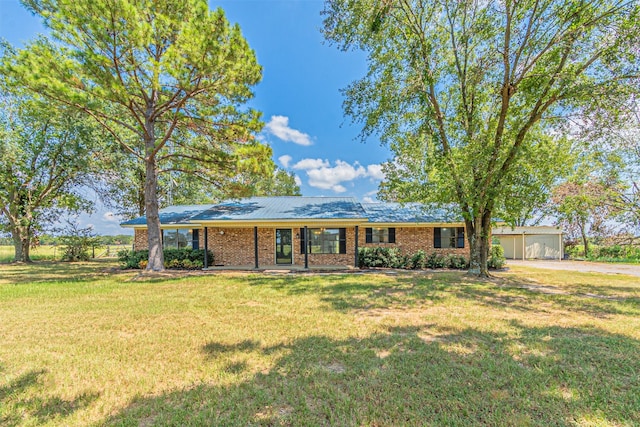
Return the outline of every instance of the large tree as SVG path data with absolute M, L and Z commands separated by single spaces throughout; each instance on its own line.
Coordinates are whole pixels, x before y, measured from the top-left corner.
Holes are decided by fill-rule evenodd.
M 0 95 L 0 230 L 10 233 L 14 247 L 14 262 L 30 262 L 30 250 L 38 233 L 65 211 L 88 210 L 91 206 L 90 202 L 84 197 L 80 186 L 87 183 L 93 163 L 92 148 L 99 137 L 94 126 L 76 112 L 60 106 L 52 107 L 51 103 L 22 95 Z
M 513 192 L 514 174 L 532 159 L 539 161 L 540 134 L 554 135 L 549 130 L 565 117 L 580 113 L 588 104 L 607 109 L 615 98 L 624 96 L 624 79 L 637 76 L 638 4 L 634 1 L 511 0 L 495 1 L 465 0 L 328 0 L 325 11 L 324 36 L 344 49 L 357 48 L 368 52 L 369 74 L 346 88 L 345 112 L 363 124 L 363 138 L 376 134 L 397 153 L 388 177 L 392 185 L 410 185 L 416 190 L 408 200 L 428 202 L 452 202 L 457 204 L 465 220 L 471 255 L 470 272 L 486 276 L 492 220 Z M 422 170 L 419 174 L 406 174 L 413 168 Z M 527 197 L 519 191 L 514 197 Z
M 178 204 L 191 204 L 212 203 L 227 199 L 255 196 L 293 196 L 300 195 L 300 190 L 292 174 L 276 166 L 272 159 L 272 151 L 270 147 L 260 144 L 251 144 L 236 152 L 236 163 L 234 168 L 207 171 L 201 175 L 191 170 L 184 172 L 174 169 L 169 161 L 158 161 L 158 203 L 161 208 Z M 128 219 L 145 215 L 144 190 L 145 181 L 144 177 L 145 171 L 143 162 L 129 156 L 116 146 L 115 151 L 106 150 L 98 154 L 105 168 L 100 180 L 94 186 L 105 204 L 117 214 Z
M 144 202 L 147 219 L 149 255 L 148 269 L 158 271 L 164 269 L 158 209 L 158 183 L 159 161 L 170 159 L 172 167 L 188 173 L 204 173 L 208 171 L 233 170 L 237 162 L 236 150 L 248 144 L 254 144 L 252 134 L 260 129 L 259 114 L 251 109 L 241 107 L 253 94 L 250 88 L 261 79 L 261 68 L 237 25 L 230 25 L 221 9 L 210 11 L 205 0 L 25 0 L 24 4 L 43 19 L 55 43 L 42 38 L 30 44 L 5 64 L 4 70 L 22 84 L 48 97 L 78 108 L 91 116 L 109 132 L 127 154 L 144 163 Z

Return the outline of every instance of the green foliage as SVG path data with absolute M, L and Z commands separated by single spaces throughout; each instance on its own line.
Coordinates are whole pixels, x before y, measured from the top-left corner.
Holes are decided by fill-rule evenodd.
M 34 13 L 43 18 L 53 41 L 41 37 L 3 61 L 2 73 L 8 75 L 15 84 L 75 107 L 93 117 L 120 146 L 104 153 L 104 166 L 111 169 L 105 175 L 107 189 L 125 190 L 131 181 L 139 184 L 131 193 L 138 209 L 144 205 L 148 221 L 148 241 L 150 249 L 149 267 L 157 271 L 163 268 L 158 209 L 158 174 L 168 174 L 169 189 L 177 175 L 184 174 L 195 180 L 200 179 L 219 189 L 246 184 L 235 179 L 241 171 L 263 176 L 274 173 L 270 148 L 258 143 L 254 136 L 262 127 L 258 112 L 244 106 L 253 95 L 252 87 L 260 81 L 262 70 L 238 26 L 228 22 L 222 9 L 210 10 L 205 0 L 174 0 L 141 2 L 130 0 L 25 0 L 25 5 Z M 135 181 L 121 179 L 132 164 Z M 140 192 L 139 182 L 144 182 L 144 192 Z
M 358 259 L 360 268 L 372 267 L 393 268 L 405 268 L 408 264 L 409 258 L 403 255 L 398 248 L 376 247 L 364 247 L 359 249 Z
M 426 267 L 427 257 L 427 253 L 423 250 L 418 250 L 416 253 L 411 256 L 410 261 L 410 268 L 413 269 L 422 269 Z
M 166 249 L 164 252 L 164 258 L 165 268 L 174 269 L 202 269 L 204 266 L 204 249 L 197 250 L 187 249 Z M 145 269 L 147 266 L 148 250 L 141 250 L 137 251 L 127 250 L 118 252 L 118 259 L 122 269 Z M 214 257 L 212 251 L 207 251 L 208 261 L 208 265 L 213 265 Z
M 36 96 L 28 96 L 12 87 L 11 92 L 0 93 L 0 230 L 11 235 L 17 261 L 29 262 L 29 248 L 38 243 L 37 235 L 64 212 L 90 211 L 93 204 L 81 194 L 80 186 L 89 183 L 92 174 L 94 145 L 101 138 L 94 125 L 74 111 L 57 104 L 44 101 Z
M 60 236 L 60 242 L 63 251 L 62 260 L 71 262 L 82 261 L 87 261 L 92 258 L 92 250 L 101 246 L 99 237 L 93 234 L 91 228 L 81 228 L 83 229 L 77 228 L 69 229 L 71 233 Z
M 424 269 L 424 268 L 435 269 L 447 268 L 458 269 L 468 268 L 468 259 L 461 255 L 449 254 L 445 255 L 434 252 L 427 254 L 424 250 L 420 250 L 411 255 L 403 255 L 399 248 L 375 247 L 359 248 L 359 268 L 377 268 Z
M 506 261 L 505 259 L 503 246 L 498 245 L 493 245 L 490 250 L 488 262 L 488 267 L 492 269 L 499 269 L 503 268 Z
M 380 196 L 391 200 L 457 204 L 465 220 L 471 255 L 471 270 L 481 275 L 488 274 L 483 260 L 488 256 L 491 221 L 496 215 L 514 221 L 529 217 L 531 204 L 545 198 L 551 184 L 565 172 L 562 167 L 571 156 L 565 125 L 586 111 L 608 110 L 613 116 L 633 94 L 632 82 L 640 72 L 637 43 L 640 38 L 639 3 L 611 0 L 584 3 L 568 0 L 500 2 L 447 0 L 432 2 L 391 2 L 375 0 L 328 0 L 324 13 L 324 36 L 343 49 L 361 49 L 367 53 L 368 73 L 345 89 L 345 113 L 362 125 L 362 139 L 374 135 L 390 148 L 395 157 L 382 166 L 386 177 L 381 186 Z

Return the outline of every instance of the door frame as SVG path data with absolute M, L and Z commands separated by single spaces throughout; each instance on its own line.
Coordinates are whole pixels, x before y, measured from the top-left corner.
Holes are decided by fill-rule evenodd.
M 274 231 L 274 259 L 275 265 L 293 265 L 294 261 L 293 256 L 294 258 L 293 232 L 293 228 L 275 228 Z M 278 262 L 278 244 L 277 239 L 278 235 L 278 231 L 288 231 L 290 234 L 290 248 L 291 246 L 290 262 Z

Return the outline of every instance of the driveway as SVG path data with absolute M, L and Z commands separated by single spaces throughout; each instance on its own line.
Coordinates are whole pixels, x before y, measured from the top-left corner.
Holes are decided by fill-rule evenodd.
M 507 260 L 506 267 L 515 266 L 522 266 L 546 269 L 575 271 L 582 272 L 594 272 L 610 274 L 622 274 L 636 276 L 640 277 L 640 265 L 621 264 L 580 261 L 536 260 Z

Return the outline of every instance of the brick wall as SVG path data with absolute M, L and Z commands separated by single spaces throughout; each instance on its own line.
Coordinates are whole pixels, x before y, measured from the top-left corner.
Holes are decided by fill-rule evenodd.
M 223 228 L 209 227 L 208 232 L 208 249 L 214 253 L 214 265 L 233 266 L 246 266 L 251 267 L 255 266 L 253 227 L 241 228 Z M 398 247 L 406 254 L 412 254 L 421 249 L 429 253 L 434 251 L 444 254 L 452 253 L 469 256 L 468 242 L 465 241 L 465 248 L 447 249 L 433 248 L 433 227 L 396 227 L 396 244 L 379 244 L 365 243 L 366 238 L 365 227 L 359 227 L 359 247 Z M 309 266 L 354 266 L 354 249 L 355 227 L 346 227 L 346 254 L 308 254 Z M 275 228 L 258 227 L 258 241 L 259 267 L 275 266 Z M 304 266 L 304 255 L 300 250 L 300 238 L 299 233 L 300 227 L 292 228 L 293 240 L 293 264 L 297 266 Z M 134 244 L 136 250 L 147 249 L 147 229 L 135 229 Z M 204 229 L 199 234 L 200 247 L 204 249 Z
M 435 251 L 442 254 L 457 254 L 469 257 L 469 252 L 468 243 L 465 239 L 465 248 L 434 248 L 434 227 L 396 227 L 396 244 L 384 243 L 366 243 L 366 236 L 365 227 L 359 227 L 359 247 L 397 247 L 405 254 L 411 255 L 421 249 L 428 253 Z
M 254 237 L 254 228 L 213 228 L 208 228 L 208 249 L 214 252 L 215 265 L 228 266 L 244 266 L 251 267 L 255 266 Z M 346 228 L 346 254 L 309 254 L 309 266 L 335 265 L 343 266 L 354 266 L 354 248 L 355 228 Z M 259 267 L 276 266 L 275 251 L 275 228 L 258 227 L 258 253 Z M 297 266 L 304 266 L 304 255 L 300 253 L 299 228 L 292 228 L 293 264 Z
M 134 232 L 134 249 L 137 250 L 144 250 L 148 249 L 148 234 L 147 229 L 135 229 Z

